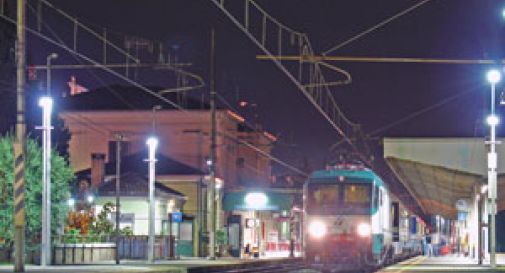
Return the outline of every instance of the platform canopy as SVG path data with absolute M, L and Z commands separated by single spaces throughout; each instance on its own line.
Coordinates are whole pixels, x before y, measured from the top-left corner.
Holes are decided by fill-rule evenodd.
M 391 168 L 420 206 L 424 213 L 430 215 L 440 215 L 455 220 L 457 213 L 456 204 L 459 200 L 465 200 L 469 203 L 480 190 L 481 186 L 487 184 L 487 148 L 483 138 L 384 138 L 384 157 Z M 498 145 L 498 210 L 505 210 L 505 145 Z
M 274 211 L 291 210 L 295 204 L 295 194 L 284 192 L 276 192 L 265 190 L 250 189 L 248 190 L 243 190 L 232 192 L 225 192 L 223 200 L 223 210 L 228 211 Z

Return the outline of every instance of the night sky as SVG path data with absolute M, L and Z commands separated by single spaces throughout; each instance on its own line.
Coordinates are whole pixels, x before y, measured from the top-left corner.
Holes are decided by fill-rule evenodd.
M 163 42 L 180 61 L 193 63 L 188 70 L 200 75 L 208 82 L 209 76 L 209 40 L 211 27 L 216 28 L 216 84 L 218 92 L 235 106 L 240 99 L 257 104 L 258 121 L 269 131 L 281 138 L 274 153 L 284 160 L 299 166 L 306 157 L 312 168 L 321 168 L 328 157 L 328 148 L 341 138 L 282 72 L 270 62 L 256 60 L 254 55 L 263 53 L 211 2 L 193 0 L 107 1 L 97 0 L 77 1 L 51 0 L 54 5 L 76 16 L 88 25 L 106 27 L 118 33 L 140 36 Z M 454 99 L 375 135 L 381 137 L 460 137 L 483 136 L 485 132 L 482 123 L 489 104 L 489 89 L 484 76 L 490 66 L 478 65 L 382 64 L 354 63 L 332 63 L 350 72 L 353 77 L 353 84 L 333 88 L 335 98 L 350 119 L 361 124 L 368 133 L 452 97 Z M 500 16 L 505 1 L 479 0 L 433 0 L 419 8 L 331 54 L 351 56 L 455 58 L 481 59 L 503 59 L 505 44 L 505 20 Z M 393 15 L 419 2 L 410 0 L 367 1 L 357 0 L 315 0 L 311 1 L 291 0 L 259 0 L 258 3 L 280 21 L 291 28 L 307 33 L 316 52 L 322 52 Z M 66 83 L 71 75 L 75 75 L 81 84 L 91 89 L 114 83 L 125 83 L 99 70 L 87 71 L 54 71 L 54 86 L 59 94 L 67 90 Z M 29 36 L 33 43 L 29 50 L 31 64 L 43 64 L 48 53 L 54 49 Z M 139 82 L 151 85 L 170 85 L 174 80 L 169 77 L 160 78 L 157 74 L 141 73 Z M 71 31 L 63 27 L 53 18 L 44 18 L 60 37 L 70 39 Z M 60 51 L 61 57 L 55 63 L 77 63 L 74 59 Z M 208 87 L 189 94 L 196 97 L 208 92 Z M 241 111 L 252 122 L 254 110 Z M 91 53 L 99 46 L 82 44 Z M 505 130 L 500 129 L 499 134 L 503 135 Z

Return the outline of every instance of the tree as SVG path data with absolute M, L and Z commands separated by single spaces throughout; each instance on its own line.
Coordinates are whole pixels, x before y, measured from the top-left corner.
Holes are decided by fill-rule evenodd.
M 16 122 L 16 71 L 15 52 L 16 30 L 16 25 L 4 20 L 0 20 L 0 117 L 0 134 L 5 134 L 10 132 L 14 132 L 14 126 Z M 40 135 L 41 131 L 34 128 L 41 124 L 41 115 L 42 111 L 38 105 L 38 100 L 45 92 L 45 85 L 43 81 L 39 79 L 27 79 L 25 88 L 26 104 L 27 110 L 26 112 L 27 132 L 33 135 Z M 64 123 L 63 119 L 59 118 L 57 113 L 53 113 L 52 120 L 53 127 L 52 134 L 53 144 L 56 151 L 68 161 L 69 157 L 69 150 L 70 132 Z M 15 17 L 16 8 L 12 1 L 4 1 L 0 0 L 0 5 L 3 5 L 3 12 L 10 17 Z M 31 63 L 32 58 L 29 51 L 27 53 L 27 63 Z M 32 112 L 28 109 L 34 109 Z
M 40 147 L 34 139 L 28 137 L 25 167 L 26 182 L 25 183 L 26 195 L 25 199 L 26 209 L 26 240 L 28 248 L 35 247 L 40 243 L 41 223 L 42 197 L 42 151 Z M 13 149 L 13 137 L 9 136 L 0 137 L 0 244 L 10 245 L 13 240 Z M 56 234 L 57 230 L 62 227 L 65 219 L 68 207 L 66 202 L 70 196 L 69 184 L 74 177 L 73 172 L 63 157 L 52 151 L 51 160 L 51 214 L 52 224 L 51 229 L 53 234 Z

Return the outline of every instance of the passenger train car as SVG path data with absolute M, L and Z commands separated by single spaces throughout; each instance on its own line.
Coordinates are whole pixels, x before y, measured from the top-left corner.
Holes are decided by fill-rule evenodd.
M 350 165 L 342 164 L 328 169 L 313 172 L 304 186 L 304 232 L 305 256 L 307 263 L 328 266 L 337 265 L 341 266 L 346 265 L 353 268 L 372 268 L 389 263 L 415 255 L 420 254 L 422 249 L 422 238 L 425 227 L 421 219 L 407 210 L 395 196 L 388 189 L 380 177 L 370 170 L 358 165 Z

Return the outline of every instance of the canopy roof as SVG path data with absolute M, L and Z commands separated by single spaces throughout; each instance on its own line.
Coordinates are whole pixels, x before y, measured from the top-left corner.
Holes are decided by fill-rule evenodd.
M 389 138 L 384 140 L 384 156 L 389 165 L 401 181 L 416 200 L 423 211 L 429 215 L 441 215 L 455 220 L 457 212 L 455 204 L 459 200 L 470 201 L 476 193 L 480 191 L 480 187 L 487 183 L 487 152 L 483 138 L 423 138 L 393 139 Z M 498 185 L 498 201 L 502 200 L 505 196 L 505 179 L 502 175 L 505 170 L 505 160 L 499 160 L 498 174 L 500 174 Z M 505 148 L 502 144 L 498 150 L 498 154 L 505 155 Z M 505 208 L 505 201 L 498 205 L 500 210 Z

